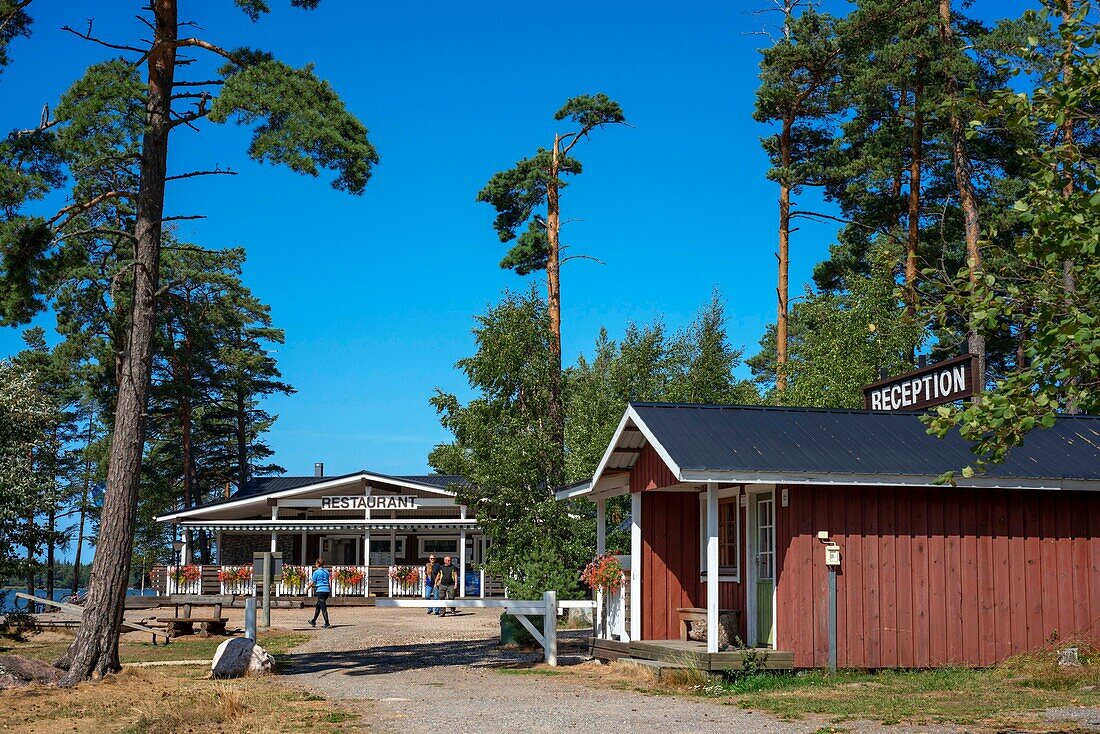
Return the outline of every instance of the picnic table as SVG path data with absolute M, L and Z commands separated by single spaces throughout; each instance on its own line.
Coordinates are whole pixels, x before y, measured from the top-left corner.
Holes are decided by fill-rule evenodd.
M 29 595 L 17 591 L 16 597 L 35 603 L 55 607 L 63 614 L 81 619 L 86 608 L 80 606 Z M 152 641 L 155 646 L 157 636 L 164 637 L 166 645 L 170 638 L 166 633 L 152 628 L 144 624 L 123 620 L 122 625 L 123 630 L 144 632 L 152 634 Z
M 220 603 L 213 604 L 213 611 L 210 617 L 196 616 L 192 615 L 193 604 L 189 603 L 183 605 L 183 615 L 176 617 L 157 617 L 158 621 L 166 623 L 168 636 L 173 637 L 195 634 L 195 624 L 200 626 L 200 636 L 207 637 L 213 635 L 225 635 L 228 618 L 221 616 L 222 607 Z

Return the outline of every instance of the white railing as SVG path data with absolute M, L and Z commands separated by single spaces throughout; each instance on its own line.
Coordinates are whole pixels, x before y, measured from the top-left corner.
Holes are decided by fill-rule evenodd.
M 430 608 L 434 607 L 459 608 L 503 608 L 505 613 L 513 615 L 544 649 L 544 661 L 553 666 L 557 666 L 557 618 L 564 610 L 572 608 L 594 610 L 595 602 L 590 600 L 557 600 L 555 592 L 547 590 L 541 600 L 475 599 L 440 600 L 380 599 L 375 602 L 378 607 Z M 542 617 L 543 623 L 541 631 L 534 626 L 528 617 Z
M 201 571 L 202 567 L 196 565 L 191 567 L 198 569 L 199 573 L 197 577 L 191 580 L 183 579 L 178 576 L 180 566 L 167 566 L 167 594 L 194 595 L 200 595 L 202 584 Z M 189 566 L 185 566 L 181 568 L 186 568 Z
M 368 596 L 368 566 L 332 566 L 330 570 L 332 592 L 332 596 Z M 353 583 L 339 579 L 341 571 L 346 571 L 361 577 Z
M 411 583 L 404 579 L 394 579 L 393 574 L 394 570 L 398 568 L 410 568 L 407 566 L 390 566 L 387 571 L 388 585 L 388 597 L 412 597 L 423 598 L 424 592 L 424 585 L 423 570 L 417 567 L 413 567 L 416 572 L 416 580 Z
M 252 574 L 253 566 L 249 565 L 222 565 L 219 574 L 219 581 L 220 593 L 224 595 L 253 595 L 255 591 L 255 581 Z M 246 577 L 241 577 L 240 572 L 244 570 L 248 572 Z
M 311 574 L 311 568 L 304 566 L 291 566 L 283 565 L 284 573 L 282 577 L 276 580 L 275 587 L 275 592 L 276 596 L 312 596 L 313 592 L 312 587 L 308 587 Z M 292 581 L 287 578 L 287 569 L 297 569 L 296 579 Z

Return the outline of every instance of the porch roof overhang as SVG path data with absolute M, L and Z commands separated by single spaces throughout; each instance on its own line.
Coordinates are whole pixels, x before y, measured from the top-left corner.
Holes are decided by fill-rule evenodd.
M 687 406 L 652 404 L 629 404 L 591 480 L 557 489 L 557 500 L 587 497 L 592 500 L 630 493 L 630 473 L 646 447 L 653 449 L 679 483 L 670 489 L 704 488 L 707 483 L 735 484 L 849 486 L 906 486 L 950 489 L 943 483 L 941 470 L 960 469 L 976 459 L 959 435 L 941 439 L 928 435 L 913 415 L 805 409 L 804 425 L 798 426 L 798 409 L 770 409 L 751 406 Z M 1100 491 L 1096 456 L 1100 449 L 1100 420 L 1063 417 L 1058 422 L 1059 430 L 1046 429 L 1010 454 L 1009 461 L 980 476 L 954 478 L 954 486 L 999 489 Z M 718 422 L 712 414 L 731 413 Z M 679 413 L 669 420 L 660 411 Z M 1066 466 L 1066 475 L 1058 476 L 1059 466 Z M 644 417 L 653 413 L 656 426 Z
M 349 520 L 309 519 L 311 520 L 185 520 L 178 523 L 181 527 L 229 531 L 264 532 L 347 532 L 386 531 L 395 530 L 413 532 L 461 531 L 481 531 L 475 519 L 401 520 L 386 519 L 368 520 L 361 519 Z
M 378 485 L 387 487 L 394 491 L 411 491 L 451 501 L 456 508 L 461 507 L 455 500 L 456 493 L 430 483 L 407 478 L 362 471 L 351 474 L 323 479 L 307 484 L 279 491 L 253 494 L 242 497 L 234 496 L 202 506 L 168 513 L 155 518 L 157 522 L 176 522 L 201 519 L 234 520 L 233 515 L 250 514 L 260 507 L 266 508 L 270 503 L 288 499 L 322 495 L 334 490 L 345 490 L 352 494 L 363 494 L 368 486 Z

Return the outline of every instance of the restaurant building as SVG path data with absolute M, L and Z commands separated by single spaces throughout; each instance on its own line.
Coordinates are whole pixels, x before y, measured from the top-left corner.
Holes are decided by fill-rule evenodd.
M 906 668 L 957 665 L 989 666 L 1014 654 L 1080 638 L 1096 639 L 1100 618 L 1100 418 L 1064 415 L 1050 428 L 1033 430 L 1003 463 L 953 486 L 938 481 L 944 472 L 957 471 L 975 460 L 968 443 L 956 433 L 942 439 L 929 435 L 917 412 L 637 403 L 628 406 L 591 481 L 558 490 L 559 499 L 585 497 L 597 504 L 599 552 L 603 552 L 607 501 L 619 495 L 631 498 L 631 543 L 621 625 L 603 625 L 597 654 L 675 660 L 694 649 L 704 667 L 732 667 L 718 639 L 721 623 L 750 646 L 768 649 L 776 667 Z M 682 641 L 682 617 L 692 608 L 706 613 L 707 632 L 703 642 Z
M 443 475 L 392 476 L 364 470 L 340 476 L 325 476 L 320 463 L 312 476 L 261 477 L 250 480 L 242 489 L 218 501 L 160 516 L 156 520 L 179 527 L 179 535 L 186 540 L 189 530 L 202 530 L 213 537 L 217 564 L 202 567 L 201 579 L 181 580 L 172 568 L 164 569 L 164 593 L 199 594 L 251 594 L 255 585 L 238 570 L 251 564 L 254 552 L 281 551 L 284 564 L 307 567 L 319 558 L 335 569 L 356 569 L 350 577 L 362 576 L 361 582 L 340 584 L 335 594 L 347 596 L 394 595 L 417 596 L 420 584 L 391 583 L 389 571 L 396 567 L 422 565 L 429 555 L 453 557 L 462 575 L 482 562 L 488 542 L 477 522 L 456 499 L 456 489 L 464 480 L 459 476 Z M 180 557 L 190 560 L 192 551 L 185 546 Z M 299 590 L 280 587 L 280 592 L 291 595 Z

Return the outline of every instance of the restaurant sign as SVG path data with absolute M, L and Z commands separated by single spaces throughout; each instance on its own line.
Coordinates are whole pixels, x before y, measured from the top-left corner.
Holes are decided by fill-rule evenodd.
M 964 355 L 901 375 L 881 380 L 864 388 L 865 409 L 882 411 L 901 410 L 919 410 L 975 396 L 977 381 L 975 373 L 977 362 L 975 355 Z
M 327 496 L 321 498 L 321 510 L 409 510 L 417 508 L 417 496 L 403 495 L 355 495 L 353 496 Z

